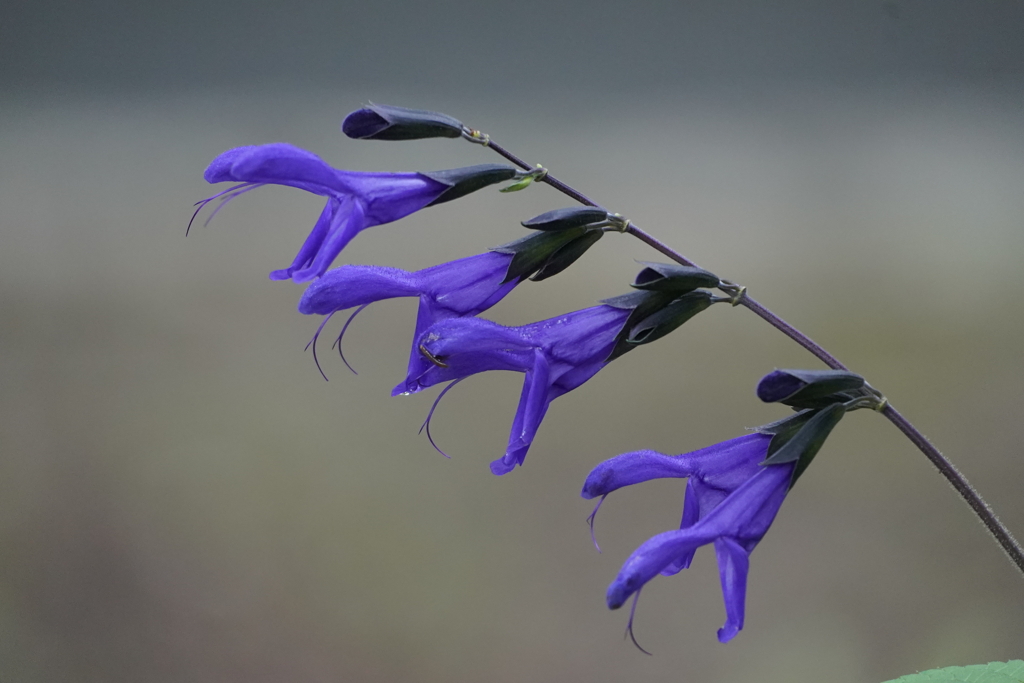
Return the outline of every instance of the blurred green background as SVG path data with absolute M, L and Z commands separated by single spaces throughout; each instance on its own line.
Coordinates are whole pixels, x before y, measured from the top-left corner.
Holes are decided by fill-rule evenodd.
M 743 309 L 715 307 L 669 337 L 626 356 L 552 406 L 524 467 L 499 479 L 486 466 L 502 452 L 522 381 L 511 372 L 474 377 L 449 394 L 436 413 L 432 432 L 453 459 L 442 459 L 417 432 L 432 396 L 389 398 L 404 369 L 415 303 L 386 301 L 363 312 L 345 340 L 356 377 L 322 346 L 326 383 L 303 348 L 319 322 L 294 311 L 301 286 L 268 281 L 267 272 L 288 264 L 323 206 L 320 198 L 273 186 L 244 196 L 185 239 L 192 203 L 213 193 L 201 175 L 212 156 L 234 146 L 284 140 L 310 149 L 338 167 L 365 170 L 430 170 L 498 160 L 483 149 L 456 141 L 373 143 L 347 140 L 337 130 L 343 115 L 367 101 L 445 110 L 677 246 L 700 264 L 738 282 L 872 381 L 953 459 L 1018 535 L 1023 535 L 1024 274 L 1024 4 L 898 1 L 835 3 L 242 3 L 12 2 L 0 14 L 0 681 L 790 681 L 871 682 L 937 666 L 1018 658 L 1024 653 L 1024 581 L 924 458 L 882 418 L 860 411 L 843 422 L 791 495 L 751 562 L 746 629 L 727 646 L 714 639 L 724 618 L 713 553 L 703 550 L 690 570 L 649 584 L 638 611 L 636 635 L 656 656 L 647 658 L 622 639 L 627 615 L 604 608 L 604 590 L 635 545 L 678 522 L 683 482 L 656 482 L 611 496 L 597 519 L 603 555 L 590 545 L 579 488 L 592 465 L 628 449 L 693 450 L 786 414 L 754 399 L 756 379 L 774 367 L 818 367 L 808 355 Z M 488 190 L 361 234 L 337 261 L 417 268 L 471 254 L 522 235 L 517 222 L 568 203 L 548 187 L 507 195 Z M 524 324 L 622 293 L 649 249 L 611 234 L 563 276 L 521 287 L 487 315 L 505 324 Z

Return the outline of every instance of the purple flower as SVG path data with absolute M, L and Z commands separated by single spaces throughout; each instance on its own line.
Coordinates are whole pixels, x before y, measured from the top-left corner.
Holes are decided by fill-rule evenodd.
M 507 166 L 489 165 L 429 173 L 374 173 L 336 170 L 312 153 L 284 143 L 236 148 L 223 153 L 212 161 L 204 175 L 208 183 L 229 182 L 241 183 L 200 202 L 199 211 L 212 200 L 221 198 L 221 205 L 250 190 L 269 184 L 295 187 L 327 198 L 327 205 L 290 267 L 270 273 L 270 279 L 303 282 L 322 275 L 353 237 L 366 228 L 395 221 L 427 206 L 450 200 L 490 184 L 514 177 L 515 170 Z
M 355 265 L 347 265 L 329 271 L 309 285 L 299 302 L 299 312 L 306 314 L 331 315 L 336 312 L 390 298 L 418 296 L 420 300 L 409 367 L 410 373 L 419 366 L 422 359 L 417 340 L 431 324 L 449 318 L 477 315 L 494 305 L 513 289 L 523 278 L 503 281 L 514 255 L 491 251 L 412 272 L 390 267 Z
M 669 477 L 688 478 L 680 529 L 659 534 L 645 542 L 628 558 L 607 592 L 607 605 L 615 610 L 658 574 L 671 575 L 689 566 L 697 547 L 714 543 L 727 616 L 725 624 L 718 632 L 719 641 L 725 643 L 743 628 L 745 596 L 750 554 L 768 530 L 790 487 L 796 462 L 765 466 L 761 464 L 765 459 L 773 435 L 756 433 L 732 439 L 694 452 L 673 456 L 651 451 L 639 451 L 623 454 L 598 465 L 588 477 L 581 493 L 584 498 L 602 497 L 619 488 L 653 479 Z
M 616 336 L 630 314 L 630 310 L 601 305 L 520 327 L 506 327 L 480 318 L 452 318 L 435 323 L 421 333 L 415 344 L 422 355 L 411 362 L 407 379 L 393 390 L 392 395 L 414 393 L 444 381 L 457 381 L 474 374 L 490 370 L 508 370 L 526 373 L 524 385 L 504 457 L 491 463 L 492 472 L 499 475 L 507 473 L 522 463 L 551 401 L 583 384 L 603 367 L 615 343 Z

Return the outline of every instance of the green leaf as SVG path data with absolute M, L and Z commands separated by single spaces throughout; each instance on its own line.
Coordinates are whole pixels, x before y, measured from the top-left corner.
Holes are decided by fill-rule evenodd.
M 988 664 L 971 665 L 960 667 L 950 667 L 925 671 L 900 677 L 885 683 L 1024 683 L 1024 660 L 1013 660 L 1008 662 L 992 662 Z
M 503 193 L 509 193 L 519 191 L 524 189 L 533 183 L 534 177 L 529 175 L 508 186 L 500 189 L 499 191 Z

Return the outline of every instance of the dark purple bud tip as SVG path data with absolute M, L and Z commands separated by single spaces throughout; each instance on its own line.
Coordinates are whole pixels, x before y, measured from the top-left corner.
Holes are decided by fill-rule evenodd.
M 384 105 L 371 104 L 364 108 L 353 112 L 346 117 L 342 124 L 342 132 L 350 138 L 377 140 L 409 140 L 439 137 L 456 138 L 461 136 L 464 126 L 460 121 L 442 113 Z
M 757 387 L 756 392 L 759 399 L 765 402 L 778 402 L 794 394 L 807 384 L 803 381 L 782 370 L 775 370 L 761 379 Z
M 371 139 L 390 125 L 386 119 L 370 109 L 361 109 L 349 114 L 342 123 L 342 131 L 346 136 L 356 139 Z

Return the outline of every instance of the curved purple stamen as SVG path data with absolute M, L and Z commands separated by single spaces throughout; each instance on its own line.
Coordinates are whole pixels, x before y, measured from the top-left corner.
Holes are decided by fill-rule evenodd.
M 594 528 L 594 523 L 596 515 L 608 494 L 602 495 L 591 513 L 586 519 L 589 525 L 591 538 L 594 545 L 598 552 L 601 553 L 601 549 L 596 539 Z
M 308 350 L 312 344 L 314 361 L 315 361 L 317 367 L 325 381 L 329 381 L 321 367 L 318 360 L 316 347 L 316 343 L 321 332 L 324 327 L 333 315 L 334 311 L 326 316 L 317 329 L 313 337 L 304 349 L 304 351 Z
M 633 626 L 635 613 L 638 601 L 642 588 L 635 592 L 632 607 L 631 605 L 630 615 L 627 627 L 627 634 L 636 648 L 645 654 L 652 656 L 654 655 L 642 647 L 638 642 L 634 635 Z
M 357 315 L 368 306 L 371 304 L 367 303 L 360 306 L 352 313 L 342 328 L 332 347 L 337 346 L 339 353 L 339 355 L 345 365 L 353 374 L 358 375 L 358 373 L 348 362 L 343 353 L 342 346 L 342 339 L 349 326 Z
M 228 202 L 245 193 L 264 185 L 266 183 L 258 183 L 246 182 L 234 186 L 196 203 L 197 208 L 189 222 L 186 232 L 186 236 L 188 235 L 192 224 L 200 212 L 212 201 L 216 199 L 220 199 L 218 206 L 214 209 L 204 222 L 202 226 L 206 227 L 213 218 Z
M 418 433 L 422 433 L 425 429 L 429 441 L 435 450 L 445 457 L 450 459 L 450 456 L 440 449 L 433 440 L 430 430 L 430 422 L 435 410 L 439 403 L 446 393 L 465 378 L 460 378 L 453 381 L 442 390 L 436 398 L 431 408 L 425 421 L 421 427 Z

